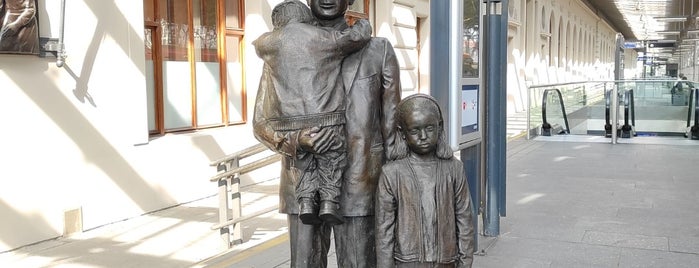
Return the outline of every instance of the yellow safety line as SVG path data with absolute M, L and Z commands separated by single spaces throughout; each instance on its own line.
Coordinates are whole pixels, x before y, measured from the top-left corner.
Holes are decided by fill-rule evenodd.
M 229 259 L 224 260 L 218 263 L 206 266 L 208 268 L 224 268 L 233 267 L 234 264 L 238 263 L 272 248 L 288 241 L 289 241 L 289 237 L 288 232 L 272 239 L 236 254 Z
M 516 135 L 509 137 L 506 142 L 510 142 L 510 141 L 523 137 L 527 136 L 526 135 L 526 131 L 524 132 L 522 132 Z

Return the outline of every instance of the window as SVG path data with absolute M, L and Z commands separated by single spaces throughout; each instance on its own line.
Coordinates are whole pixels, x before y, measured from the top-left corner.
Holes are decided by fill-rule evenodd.
M 218 126 L 245 122 L 245 93 L 243 86 L 242 62 L 240 55 L 240 44 L 243 35 L 242 0 L 144 0 L 145 37 L 146 49 L 146 74 L 147 80 L 149 133 L 153 134 Z
M 479 45 L 480 9 L 481 2 L 477 0 L 463 0 L 463 46 L 462 69 L 462 78 L 475 78 L 479 77 L 479 62 L 480 54 L 479 50 L 480 44 Z
M 355 0 L 355 1 L 349 8 L 347 13 L 346 11 L 346 19 L 348 20 L 349 24 L 353 24 L 356 19 L 361 18 L 368 19 L 369 17 L 369 0 Z

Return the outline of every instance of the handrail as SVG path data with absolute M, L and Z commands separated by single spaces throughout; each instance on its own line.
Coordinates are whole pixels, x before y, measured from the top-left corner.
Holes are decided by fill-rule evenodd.
M 602 83 L 615 82 L 613 81 L 578 81 L 576 82 L 571 82 L 557 83 L 551 84 L 531 85 L 527 87 L 530 89 L 541 88 L 558 87 L 562 86 L 578 84 L 597 83 Z
M 635 110 L 633 89 L 625 91 L 624 100 L 624 124 L 621 129 L 622 131 L 622 138 L 630 138 L 635 135 L 634 131 L 635 123 Z
M 612 135 L 611 113 L 611 97 L 612 91 L 608 91 L 608 93 L 605 89 L 605 127 L 604 125 L 605 133 L 605 137 L 611 137 Z
M 630 95 L 631 113 L 631 120 L 632 126 L 636 127 L 635 126 L 635 101 L 634 92 L 632 89 Z
M 675 82 L 679 81 L 675 79 L 659 79 L 655 80 L 641 79 L 623 79 L 621 80 L 595 80 L 583 81 L 569 82 L 549 84 L 533 85 L 528 86 L 528 89 L 542 88 L 553 87 L 558 87 L 568 85 L 579 84 L 596 83 L 600 84 L 609 83 L 629 83 L 633 82 L 646 83 Z M 692 80 L 688 82 L 693 82 Z M 686 81 L 688 80 L 683 80 Z
M 61 10 L 60 8 L 61 13 L 59 27 L 58 49 L 57 54 L 57 59 L 56 64 L 59 68 L 64 66 L 66 57 L 64 34 L 65 14 L 65 0 L 62 0 L 61 3 Z
M 235 218 L 225 222 L 216 224 L 212 226 L 211 225 L 211 230 L 221 229 L 222 228 L 245 221 L 255 218 L 259 216 L 273 211 L 278 210 L 279 206 L 275 204 L 275 206 L 268 207 L 246 216 L 238 217 L 240 218 Z
M 564 120 L 566 128 L 566 133 L 570 135 L 570 130 L 564 103 L 563 100 L 561 91 L 556 88 L 551 89 L 547 89 L 544 91 L 542 103 L 542 129 L 547 137 L 551 135 L 550 128 L 551 130 L 551 125 L 547 121 L 546 111 L 548 95 L 549 91 L 555 91 L 559 97 L 559 101 L 563 115 Z
M 281 159 L 281 155 L 275 154 L 254 161 L 245 165 L 240 166 L 240 160 L 246 158 L 265 152 L 270 151 L 262 144 L 255 145 L 225 156 L 210 163 L 210 166 L 215 166 L 218 173 L 210 178 L 210 181 L 217 182 L 218 186 L 219 206 L 219 222 L 211 227 L 212 230 L 219 229 L 222 240 L 225 248 L 229 249 L 235 244 L 242 243 L 242 228 L 236 225 L 241 222 L 251 219 L 278 209 L 278 205 L 272 206 L 247 215 L 242 215 L 242 206 L 240 188 L 240 176 L 253 171 L 277 162 Z
M 694 124 L 695 126 L 699 126 L 699 89 L 694 88 L 696 89 L 693 90 L 694 96 L 694 111 L 695 109 Z
M 696 89 L 692 89 L 690 92 L 688 107 L 687 117 L 686 122 L 686 127 L 690 127 L 691 125 L 692 112 L 692 108 L 694 100 L 694 97 Z
M 248 157 L 267 150 L 269 149 L 260 143 L 242 150 L 238 152 L 231 154 L 230 154 L 219 159 L 215 160 L 210 163 L 210 166 L 215 166 L 222 163 L 229 161 L 230 161 L 236 158 L 240 159 Z
M 244 174 L 266 166 L 273 163 L 277 162 L 281 160 L 281 155 L 276 154 L 261 159 L 246 165 L 239 167 L 231 169 L 222 173 L 220 173 L 210 178 L 211 183 L 212 182 L 218 181 L 222 179 L 226 179 L 228 177 L 233 176 L 236 174 Z
M 688 109 L 689 110 L 688 119 L 688 126 L 691 119 L 691 115 L 692 105 L 694 106 L 694 124 L 690 129 L 690 139 L 695 140 L 699 140 L 699 89 L 695 88 L 691 91 L 689 106 Z M 693 99 L 693 104 L 692 102 Z

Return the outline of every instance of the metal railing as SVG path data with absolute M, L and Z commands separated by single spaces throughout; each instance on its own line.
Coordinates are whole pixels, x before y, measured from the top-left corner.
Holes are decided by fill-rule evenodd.
M 245 215 L 242 214 L 242 207 L 240 187 L 240 177 L 245 174 L 277 162 L 282 158 L 279 154 L 271 155 L 254 161 L 245 165 L 241 166 L 240 163 L 242 159 L 257 155 L 261 153 L 270 151 L 263 144 L 258 144 L 253 146 L 211 162 L 209 166 L 215 166 L 218 173 L 209 180 L 218 183 L 219 215 L 219 222 L 211 227 L 212 230 L 220 230 L 220 235 L 225 248 L 230 248 L 234 245 L 242 243 L 242 229 L 239 223 L 278 209 L 278 205 L 267 208 Z
M 624 123 L 621 128 L 621 138 L 631 138 L 632 136 L 636 136 L 635 129 L 634 131 L 635 125 L 635 109 L 634 94 L 634 89 L 628 90 L 624 93 Z

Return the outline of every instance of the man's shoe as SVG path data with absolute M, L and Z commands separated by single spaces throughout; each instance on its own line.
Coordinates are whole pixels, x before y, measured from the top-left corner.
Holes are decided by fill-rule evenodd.
M 339 205 L 333 202 L 329 201 L 322 201 L 320 207 L 319 216 L 326 224 L 333 225 L 338 225 L 344 223 L 343 217 L 339 214 Z
M 315 203 L 311 198 L 302 198 L 299 202 L 299 217 L 302 223 L 309 225 L 315 225 L 323 223 L 318 216 L 318 208 Z

